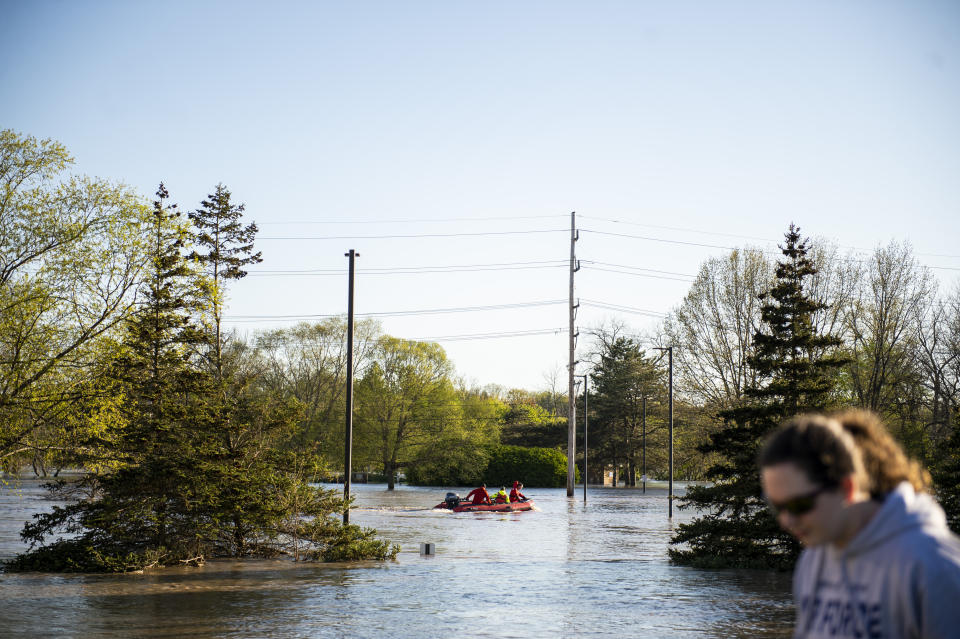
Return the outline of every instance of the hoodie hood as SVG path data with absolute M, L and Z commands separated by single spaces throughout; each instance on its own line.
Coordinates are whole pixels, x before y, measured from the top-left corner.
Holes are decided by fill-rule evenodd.
M 902 483 L 888 494 L 871 519 L 843 550 L 826 543 L 804 549 L 794 575 L 794 591 L 798 620 L 793 637 L 806 639 L 875 638 L 938 638 L 957 637 L 960 617 L 960 540 L 948 530 L 943 511 L 930 495 L 916 493 L 909 483 Z
M 887 495 L 881 507 L 867 525 L 853 538 L 843 554 L 847 556 L 854 556 L 868 551 L 892 537 L 912 529 L 923 529 L 930 532 L 947 531 L 947 526 L 944 513 L 932 497 L 924 493 L 917 494 L 908 482 L 902 482 L 896 489 Z

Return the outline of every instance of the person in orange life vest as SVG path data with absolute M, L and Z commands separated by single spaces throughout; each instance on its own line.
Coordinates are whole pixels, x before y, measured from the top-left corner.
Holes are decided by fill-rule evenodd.
M 481 487 L 474 489 L 466 496 L 465 500 L 469 502 L 472 498 L 472 504 L 491 504 L 491 499 L 486 489 L 486 485 L 482 483 Z
M 510 502 L 526 501 L 527 499 L 522 493 L 523 483 L 514 480 L 512 489 L 509 496 Z

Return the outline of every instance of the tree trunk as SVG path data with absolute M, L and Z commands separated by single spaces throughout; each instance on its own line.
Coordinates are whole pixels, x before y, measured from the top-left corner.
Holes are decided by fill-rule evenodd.
M 384 472 L 386 476 L 387 483 L 389 492 L 395 490 L 395 465 L 393 460 L 388 460 L 384 466 Z

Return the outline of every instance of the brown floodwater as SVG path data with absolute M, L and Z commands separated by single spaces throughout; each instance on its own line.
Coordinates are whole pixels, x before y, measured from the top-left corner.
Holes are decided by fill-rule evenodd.
M 706 571 L 673 566 L 667 560 L 667 544 L 675 525 L 692 517 L 675 509 L 673 522 L 668 521 L 665 489 L 648 485 L 647 494 L 631 489 L 591 489 L 585 505 L 580 491 L 570 500 L 563 489 L 526 489 L 538 509 L 522 513 L 453 513 L 430 508 L 441 501 L 447 489 L 400 486 L 393 492 L 371 484 L 353 486 L 357 507 L 351 512 L 351 522 L 376 528 L 381 536 L 402 546 L 397 561 L 344 564 L 311 564 L 288 561 L 213 561 L 200 568 L 178 568 L 117 575 L 0 574 L 0 637 L 455 637 L 790 637 L 793 614 L 789 575 L 756 571 Z M 0 485 L 0 560 L 26 549 L 17 536 L 23 523 L 34 513 L 53 506 L 36 480 Z M 422 541 L 436 544 L 434 556 L 420 556 Z

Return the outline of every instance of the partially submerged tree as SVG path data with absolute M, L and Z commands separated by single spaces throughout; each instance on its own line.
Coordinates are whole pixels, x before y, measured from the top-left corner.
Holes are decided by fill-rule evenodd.
M 125 571 L 157 565 L 203 562 L 206 558 L 224 556 L 273 555 L 294 549 L 298 555 L 337 558 L 360 556 L 389 557 L 397 551 L 374 537 L 372 531 L 340 526 L 333 516 L 343 511 L 343 500 L 328 491 L 312 486 L 322 468 L 318 458 L 279 451 L 274 446 L 297 419 L 297 404 L 272 400 L 238 384 L 231 391 L 237 395 L 225 420 L 221 395 L 222 384 L 213 371 L 196 361 L 197 346 L 205 337 L 193 322 L 198 302 L 197 276 L 184 256 L 188 234 L 161 183 L 154 206 L 151 238 L 152 251 L 143 307 L 127 324 L 126 338 L 108 367 L 109 377 L 117 381 L 116 422 L 110 433 L 109 458 L 76 483 L 59 483 L 56 490 L 71 503 L 39 516 L 25 527 L 22 536 L 32 548 L 7 566 L 19 570 Z
M 356 387 L 355 407 L 355 427 L 357 460 L 367 459 L 380 465 L 387 479 L 389 491 L 395 488 L 396 474 L 422 456 L 435 449 L 436 442 L 452 429 L 460 427 L 459 404 L 450 376 L 453 369 L 441 346 L 435 343 L 413 341 L 384 336 L 379 340 L 374 361 Z
M 663 420 L 654 419 L 654 408 L 666 394 L 664 382 L 666 376 L 662 366 L 652 358 L 648 358 L 634 338 L 612 335 L 604 340 L 602 334 L 599 345 L 599 357 L 589 377 L 593 387 L 589 394 L 591 456 L 601 464 L 611 464 L 616 469 L 624 467 L 627 485 L 636 486 L 637 473 L 643 471 L 645 444 L 653 444 L 654 437 L 664 429 Z
M 754 337 L 755 350 L 748 362 L 757 373 L 757 383 L 746 389 L 744 403 L 720 413 L 728 425 L 711 436 L 709 442 L 699 448 L 702 453 L 719 455 L 719 460 L 706 472 L 713 485 L 689 487 L 680 508 L 694 507 L 704 513 L 687 524 L 680 524 L 672 540 L 671 557 L 677 563 L 705 566 L 792 566 L 799 551 L 797 541 L 781 530 L 765 506 L 756 465 L 756 457 L 764 438 L 786 418 L 801 412 L 826 410 L 836 401 L 834 393 L 837 371 L 846 361 L 834 353 L 841 341 L 833 336 L 816 334 L 812 318 L 821 306 L 806 293 L 805 284 L 816 269 L 807 255 L 808 247 L 792 223 L 781 248 L 785 258 L 778 262 L 773 287 L 763 297 L 764 303 L 761 310 L 762 328 Z

